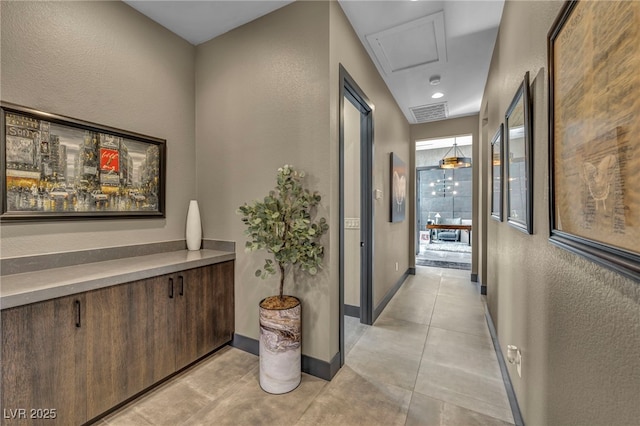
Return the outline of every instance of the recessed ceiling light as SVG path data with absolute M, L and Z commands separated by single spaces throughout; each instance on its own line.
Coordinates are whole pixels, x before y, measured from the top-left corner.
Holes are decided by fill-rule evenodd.
M 430 77 L 429 82 L 430 84 L 435 86 L 436 85 L 440 84 L 440 75 L 434 75 Z
M 444 94 L 440 92 L 437 92 L 432 95 L 433 100 L 434 99 L 437 99 L 443 97 L 444 95 Z

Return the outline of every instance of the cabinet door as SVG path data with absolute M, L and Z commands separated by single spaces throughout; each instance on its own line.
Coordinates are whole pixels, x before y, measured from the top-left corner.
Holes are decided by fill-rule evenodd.
M 153 383 L 153 358 L 148 358 L 154 348 L 147 337 L 149 320 L 147 313 L 151 309 L 152 301 L 147 283 L 143 281 L 104 288 L 86 293 L 87 353 L 87 414 L 90 419 L 100 414 L 137 393 Z
M 209 344 L 215 348 L 232 341 L 235 323 L 234 296 L 234 261 L 229 261 L 215 265 L 213 272 L 213 285 L 209 288 L 213 295 L 205 299 L 215 304 L 214 318 L 211 324 L 213 327 L 212 340 Z
M 173 275 L 166 275 L 146 280 L 145 284 L 151 302 L 148 307 L 148 317 L 146 338 L 149 339 L 149 348 L 151 352 L 147 354 L 152 366 L 153 383 L 157 382 L 176 371 L 176 304 L 179 300 L 177 276 Z
M 206 318 L 205 312 L 203 310 L 204 298 L 202 280 L 206 278 L 203 270 L 206 268 L 196 268 L 179 273 L 176 278 L 178 285 L 176 304 L 176 369 L 179 370 L 194 361 L 199 357 L 198 343 Z
M 11 425 L 27 424 L 32 425 L 63 425 L 80 424 L 86 422 L 85 395 L 86 390 L 84 341 L 85 331 L 85 300 L 83 295 L 64 297 L 1 311 L 2 329 L 2 402 L 3 413 L 2 424 Z
M 178 274 L 179 288 L 178 310 L 176 314 L 178 323 L 177 332 L 177 352 L 176 357 L 178 369 L 183 367 L 223 345 L 231 340 L 234 326 L 233 277 L 234 261 L 188 270 Z

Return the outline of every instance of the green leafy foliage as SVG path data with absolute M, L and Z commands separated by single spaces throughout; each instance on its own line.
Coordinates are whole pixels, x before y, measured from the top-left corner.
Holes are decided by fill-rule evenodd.
M 238 213 L 247 227 L 245 233 L 250 238 L 245 244 L 245 250 L 249 252 L 263 249 L 272 254 L 275 261 L 266 258 L 263 268 L 256 271 L 256 277 L 266 278 L 276 273 L 276 265 L 280 273 L 280 296 L 282 300 L 285 275 L 285 270 L 290 266 L 295 266 L 312 275 L 316 274 L 323 264 L 324 248 L 319 241 L 322 235 L 328 231 L 328 225 L 324 217 L 316 221 L 311 217 L 322 198 L 317 192 L 311 192 L 303 187 L 302 182 L 305 175 L 303 171 L 297 171 L 289 164 L 278 169 L 276 188 L 261 200 L 257 200 L 250 204 L 239 206 Z

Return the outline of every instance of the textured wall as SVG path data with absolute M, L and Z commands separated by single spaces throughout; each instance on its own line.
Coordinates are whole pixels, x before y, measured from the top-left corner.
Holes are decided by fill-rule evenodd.
M 23 2 L 1 1 L 1 54 L 2 70 L 0 86 L 2 100 L 46 111 L 166 139 L 168 153 L 166 219 L 140 220 L 111 220 L 14 224 L 2 224 L 2 258 L 9 257 L 182 239 L 188 200 L 195 196 L 194 66 L 195 48 L 121 2 Z
M 258 339 L 258 304 L 262 298 L 278 293 L 278 276 L 265 281 L 255 277 L 254 271 L 262 266 L 267 255 L 263 252 L 245 253 L 243 249 L 246 239 L 245 228 L 235 210 L 242 204 L 263 197 L 274 187 L 277 168 L 289 163 L 307 173 L 306 181 L 309 187 L 320 192 L 322 199 L 319 214 L 329 220 L 331 235 L 323 238 L 326 252 L 324 266 L 319 275 L 310 279 L 302 275 L 285 283 L 285 292 L 302 298 L 303 354 L 328 362 L 335 353 L 330 353 L 329 307 L 331 291 L 337 289 L 337 264 L 331 261 L 337 227 L 338 209 L 331 202 L 331 186 L 338 183 L 330 173 L 330 155 L 338 155 L 329 144 L 329 44 L 328 5 L 324 2 L 299 2 L 287 6 L 197 47 L 196 88 L 196 118 L 198 199 L 200 204 L 205 238 L 236 241 L 238 249 L 236 264 L 236 333 L 251 338 Z
M 331 55 L 330 68 L 331 118 L 332 140 L 337 148 L 339 113 L 338 103 L 340 91 L 339 66 L 341 63 L 375 107 L 373 114 L 374 130 L 374 148 L 373 187 L 383 191 L 383 198 L 374 202 L 374 250 L 373 299 L 375 308 L 407 269 L 415 264 L 413 249 L 409 245 L 409 235 L 415 219 L 413 211 L 409 207 L 413 197 L 408 194 L 406 219 L 401 223 L 389 223 L 390 183 L 390 153 L 395 152 L 409 167 L 410 155 L 409 125 L 344 14 L 337 2 L 329 2 L 331 10 Z M 337 149 L 332 157 L 334 176 L 338 177 Z M 408 178 L 409 182 L 414 178 L 413 172 Z M 394 267 L 398 261 L 398 272 Z M 335 197 L 337 203 L 337 193 Z
M 318 277 L 311 280 L 299 275 L 295 284 L 286 284 L 288 291 L 303 298 L 303 354 L 329 362 L 338 350 L 338 141 L 339 63 L 343 62 L 376 106 L 376 133 L 375 188 L 388 188 L 389 152 L 393 151 L 408 159 L 408 125 L 336 2 L 297 2 L 197 47 L 196 88 L 196 110 L 198 197 L 202 212 L 205 237 L 245 242 L 244 227 L 235 211 L 238 205 L 263 196 L 274 185 L 275 170 L 286 162 L 308 171 L 308 184 L 320 192 L 323 198 L 320 215 L 327 217 L 330 225 L 329 233 L 324 239 L 326 254 L 324 268 Z M 407 249 L 409 221 L 393 225 L 388 222 L 388 190 L 376 208 L 375 231 L 376 237 L 375 282 L 374 297 L 377 303 L 408 267 Z M 246 254 L 239 251 L 237 261 L 236 292 L 236 332 L 257 339 L 257 303 L 276 290 L 276 278 L 266 283 L 256 279 L 253 273 L 261 264 L 264 255 L 260 253 Z M 395 261 L 399 261 L 399 272 L 395 271 Z
M 563 3 L 549 2 L 508 1 L 505 6 L 498 38 L 483 99 L 483 128 L 482 150 L 488 153 L 490 139 L 499 125 L 526 71 L 530 72 L 534 117 L 533 131 L 534 135 L 534 235 L 527 235 L 504 223 L 488 220 L 487 251 L 488 306 L 497 328 L 503 354 L 508 344 L 518 345 L 523 352 L 523 375 L 521 379 L 510 365 L 510 373 L 526 425 L 629 425 L 638 423 L 640 409 L 640 285 L 594 263 L 550 244 L 548 184 L 548 105 L 547 34 Z M 482 177 L 486 182 L 490 176 L 487 169 Z M 488 216 L 488 207 L 482 213 Z
M 482 200 L 480 188 L 480 181 L 478 178 L 481 168 L 481 161 L 478 156 L 479 150 L 478 115 L 471 115 L 473 116 L 462 117 L 428 123 L 416 124 L 411 125 L 411 139 L 412 143 L 411 164 L 410 168 L 414 169 L 420 160 L 415 157 L 418 155 L 423 155 L 415 151 L 415 142 L 421 140 L 457 136 L 468 134 L 472 135 L 473 144 L 472 148 L 473 172 L 473 204 L 472 208 L 473 234 L 475 236 L 481 235 L 483 231 L 483 224 L 478 213 Z M 480 253 L 482 248 L 479 243 L 482 239 L 477 237 L 472 239 L 472 265 L 471 274 L 477 274 L 482 270 L 479 266 Z M 416 194 L 415 178 L 411 181 L 410 194 Z M 411 236 L 410 246 L 415 250 L 416 238 L 415 234 Z M 410 211 L 415 211 L 416 207 L 412 196 L 412 203 L 409 207 Z M 469 147 L 461 147 L 466 156 L 469 151 Z

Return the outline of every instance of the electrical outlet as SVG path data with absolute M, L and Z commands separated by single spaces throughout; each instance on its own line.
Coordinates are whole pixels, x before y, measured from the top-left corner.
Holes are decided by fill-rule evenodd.
M 399 269 L 399 263 L 397 262 L 395 262 L 395 270 L 398 271 Z
M 522 375 L 522 355 L 520 350 L 518 349 L 517 351 L 516 358 L 515 362 L 518 375 L 521 379 Z

